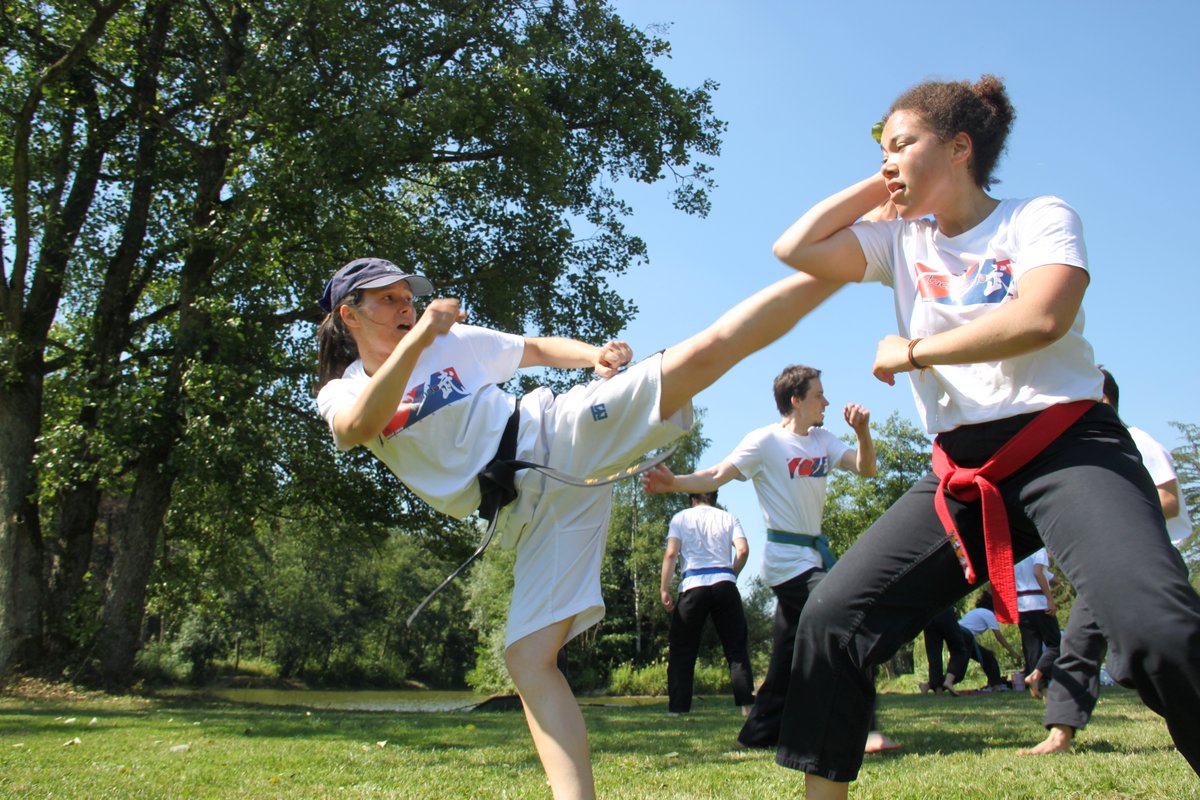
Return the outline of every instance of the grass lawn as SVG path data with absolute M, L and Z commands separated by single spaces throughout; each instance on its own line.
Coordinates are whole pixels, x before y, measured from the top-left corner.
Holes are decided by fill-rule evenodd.
M 374 713 L 245 706 L 174 699 L 88 695 L 36 697 L 0 695 L 0 798 L 222 798 L 549 798 L 549 794 L 520 713 Z M 881 719 L 886 731 L 905 746 L 894 754 L 868 756 L 851 798 L 946 800 L 953 798 L 1051 798 L 1055 800 L 1123 798 L 1200 798 L 1200 780 L 1174 750 L 1163 723 L 1129 691 L 1105 688 L 1094 721 L 1069 756 L 1018 757 L 1015 750 L 1041 740 L 1040 704 L 1019 693 L 948 698 L 901 694 L 881 694 Z M 771 800 L 801 796 L 802 775 L 775 765 L 772 752 L 738 750 L 732 745 L 742 717 L 726 698 L 698 698 L 692 715 L 668 717 L 664 703 L 625 707 L 584 700 L 599 791 L 603 798 Z

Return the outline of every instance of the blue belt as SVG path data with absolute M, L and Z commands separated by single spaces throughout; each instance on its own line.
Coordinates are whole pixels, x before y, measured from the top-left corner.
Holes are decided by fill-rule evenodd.
M 828 540 L 825 535 L 809 535 L 794 533 L 768 528 L 767 533 L 768 541 L 777 543 L 809 547 L 815 549 L 820 553 L 824 567 L 827 571 L 832 568 L 836 560 L 829 548 Z
M 683 578 L 686 579 L 695 576 L 702 575 L 726 573 L 732 575 L 736 575 L 731 567 L 705 567 L 701 568 L 688 569 L 683 572 Z

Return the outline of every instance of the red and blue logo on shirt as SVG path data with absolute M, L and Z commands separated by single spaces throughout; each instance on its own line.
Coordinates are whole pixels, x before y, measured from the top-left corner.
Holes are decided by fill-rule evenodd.
M 793 458 L 788 461 L 789 477 L 793 479 L 798 477 L 807 478 L 815 478 L 826 477 L 829 472 L 829 460 L 827 455 L 815 458 Z
M 420 420 L 453 403 L 468 397 L 469 393 L 452 366 L 430 375 L 427 383 L 420 384 L 410 389 L 401 402 L 396 413 L 382 432 L 383 438 L 390 438 Z
M 1010 294 L 1013 278 L 1010 260 L 989 259 L 972 265 L 962 275 L 954 275 L 917 261 L 917 287 L 919 296 L 925 300 L 942 304 L 959 306 L 1000 303 Z

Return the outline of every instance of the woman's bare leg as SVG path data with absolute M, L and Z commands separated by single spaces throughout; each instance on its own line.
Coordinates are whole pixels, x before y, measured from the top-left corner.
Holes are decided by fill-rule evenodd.
M 555 800 L 593 800 L 595 793 L 586 729 L 580 708 L 556 662 L 557 653 L 565 642 L 572 619 L 567 619 L 544 628 L 520 639 L 506 649 L 505 658 L 510 673 L 521 697 L 528 725 L 540 760 L 547 775 Z
M 801 272 L 773 284 L 736 305 L 705 330 L 666 350 L 663 355 L 660 412 L 664 419 L 675 413 L 702 390 L 712 384 L 739 361 L 778 339 L 793 328 L 798 321 L 836 291 L 843 284 L 819 280 Z

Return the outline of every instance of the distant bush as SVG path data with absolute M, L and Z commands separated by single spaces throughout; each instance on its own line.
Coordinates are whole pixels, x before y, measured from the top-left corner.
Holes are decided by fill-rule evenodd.
M 191 674 L 191 664 L 181 658 L 171 643 L 158 641 L 147 641 L 139 651 L 135 660 L 135 680 L 147 685 L 174 685 L 184 682 Z
M 608 693 L 614 695 L 626 695 L 659 696 L 667 694 L 667 664 L 663 658 L 642 667 L 637 667 L 627 662 L 614 667 L 610 673 Z M 694 693 L 698 695 L 732 693 L 732 688 L 727 666 L 724 662 L 712 663 L 701 660 L 697 663 L 695 673 Z

